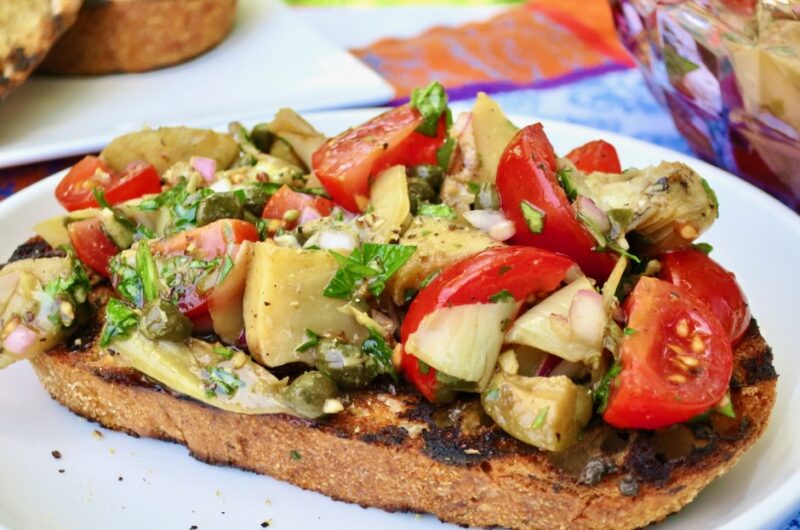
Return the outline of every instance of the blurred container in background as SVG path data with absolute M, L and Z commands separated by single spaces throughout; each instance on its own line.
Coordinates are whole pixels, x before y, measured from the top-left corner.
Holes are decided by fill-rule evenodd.
M 670 111 L 677 127 L 700 157 L 742 176 L 770 193 L 800 212 L 800 0 L 611 0 L 617 30 L 626 48 L 634 55 L 652 92 Z

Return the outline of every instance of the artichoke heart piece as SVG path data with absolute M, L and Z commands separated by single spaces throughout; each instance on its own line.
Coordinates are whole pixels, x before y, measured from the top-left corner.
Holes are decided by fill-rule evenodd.
M 408 261 L 389 279 L 388 289 L 395 303 L 399 305 L 405 303 L 407 294 L 420 288 L 424 281 L 430 278 L 448 265 L 486 249 L 502 245 L 492 239 L 485 233 L 469 226 L 445 219 L 433 217 L 416 217 L 399 241 L 400 245 L 416 245 L 417 249 Z
M 484 410 L 506 432 L 517 439 L 541 449 L 552 451 L 561 451 L 576 442 L 581 431 L 588 423 L 592 414 L 592 402 L 589 390 L 574 383 L 566 376 L 546 377 L 528 377 L 509 374 L 499 371 L 493 377 L 486 390 L 482 393 L 481 400 Z
M 325 136 L 319 132 L 296 112 L 292 109 L 284 108 L 278 111 L 273 120 L 266 126 L 270 131 L 289 145 L 308 169 L 312 166 L 311 159 L 313 154 L 325 141 Z
M 634 233 L 639 237 L 630 241 L 640 246 L 638 250 L 650 255 L 687 246 L 712 225 L 718 214 L 718 204 L 713 191 L 702 177 L 685 164 L 677 162 L 663 162 L 658 165 L 640 169 L 631 169 L 619 174 L 594 172 L 583 176 L 580 188 L 585 188 L 587 195 L 606 212 L 629 212 L 630 219 L 623 230 L 628 233 Z
M 329 253 L 318 250 L 305 250 L 278 246 L 269 240 L 254 245 L 244 296 L 244 322 L 249 350 L 255 359 L 266 366 L 272 367 L 299 361 L 313 366 L 313 351 L 297 352 L 296 348 L 307 341 L 306 328 L 320 335 L 330 334 L 351 343 L 361 343 L 368 335 L 366 329 L 358 323 L 351 313 L 341 312 L 342 300 L 325 297 L 322 293 L 338 269 L 338 264 Z
M 410 204 L 406 172 L 404 166 L 392 166 L 379 174 L 370 189 L 370 203 L 373 208 L 371 213 L 366 215 L 362 218 L 366 225 L 372 220 L 369 232 L 371 242 L 378 243 L 387 243 L 399 238 L 403 226 L 406 222 L 410 214 Z
M 297 415 L 293 409 L 285 403 L 283 396 L 287 384 L 287 380 L 280 380 L 241 352 L 231 355 L 229 359 L 221 358 L 214 350 L 214 346 L 199 339 L 191 339 L 185 342 L 155 341 L 147 338 L 139 332 L 134 332 L 127 339 L 114 341 L 106 350 L 113 353 L 115 361 L 131 367 L 175 391 L 222 410 L 245 414 L 287 413 Z

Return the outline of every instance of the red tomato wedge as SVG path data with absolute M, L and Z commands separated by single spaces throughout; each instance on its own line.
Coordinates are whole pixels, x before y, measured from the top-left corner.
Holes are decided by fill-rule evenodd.
M 583 225 L 577 220 L 575 211 L 557 180 L 556 173 L 556 159 L 554 151 L 544 132 L 541 124 L 537 123 L 524 128 L 515 136 L 502 154 L 498 167 L 496 182 L 504 213 L 515 225 L 516 233 L 510 241 L 515 244 L 535 246 L 562 253 L 574 259 L 588 276 L 602 281 L 608 277 L 617 259 L 614 254 L 595 251 L 596 241 Z M 525 220 L 522 208 L 523 200 L 543 214 L 543 225 L 540 233 L 532 232 Z
M 416 331 L 425 316 L 442 307 L 489 302 L 491 297 L 505 290 L 517 300 L 522 301 L 532 295 L 541 295 L 552 292 L 561 285 L 568 273 L 576 264 L 569 258 L 549 251 L 531 247 L 510 246 L 486 250 L 457 262 L 442 271 L 429 285 L 422 289 L 411 304 L 401 327 L 401 339 L 404 344 L 410 335 Z M 434 368 L 430 368 L 425 372 L 420 371 L 417 358 L 404 351 L 401 368 L 409 379 L 428 400 L 435 400 L 439 385 Z
M 410 134 L 395 150 L 380 157 L 372 171 L 373 176 L 392 166 L 397 165 L 413 166 L 422 164 L 437 165 L 437 152 L 447 138 L 447 125 L 446 118 L 443 114 L 438 123 L 436 136 L 431 137 L 415 131 Z
M 415 130 L 422 122 L 422 117 L 419 112 L 404 105 L 390 110 L 353 129 L 347 131 L 323 144 L 312 156 L 312 169 L 335 202 L 353 212 L 360 211 L 365 204 L 369 195 L 369 178 L 375 174 L 375 167 L 381 167 L 380 161 L 382 157 L 396 156 L 394 152 Z
M 632 334 L 625 336 L 620 346 L 621 373 L 611 382 L 608 405 L 602 416 L 607 423 L 620 428 L 643 429 L 656 429 L 686 421 L 716 405 L 727 392 L 732 372 L 733 357 L 731 344 L 724 329 L 707 307 L 682 288 L 654 278 L 642 277 L 624 304 Z
M 262 218 L 269 219 L 277 219 L 281 220 L 287 211 L 294 210 L 301 212 L 306 208 L 311 208 L 315 210 L 322 216 L 329 216 L 335 204 L 329 199 L 299 192 L 293 190 L 288 186 L 284 185 L 271 197 L 266 204 L 262 213 Z M 297 223 L 289 223 L 290 228 Z
M 692 292 L 695 296 L 707 305 L 711 311 L 719 320 L 734 345 L 739 341 L 749 326 L 751 315 L 746 298 L 733 274 L 725 269 L 704 253 L 694 248 L 688 248 L 664 254 L 660 259 L 661 265 L 660 278 Z
M 66 227 L 72 245 L 79 259 L 92 270 L 106 278 L 110 277 L 109 262 L 120 250 L 106 233 L 101 219 L 97 217 L 71 223 Z
M 103 190 L 107 202 L 111 205 L 140 197 L 147 194 L 161 193 L 161 182 L 158 173 L 151 164 L 144 162 L 135 162 L 131 164 L 120 174 L 115 173 L 99 158 L 95 156 L 87 156 L 73 166 L 57 186 L 55 194 L 57 199 L 67 210 L 72 211 L 99 206 L 92 191 L 98 187 Z
M 595 171 L 609 173 L 622 173 L 621 166 L 617 152 L 614 146 L 602 140 L 596 140 L 587 143 L 573 150 L 565 156 L 572 161 L 579 170 L 588 173 Z
M 236 258 L 242 241 L 258 241 L 258 234 L 255 226 L 244 221 L 224 219 L 151 243 L 151 249 L 157 261 L 162 256 L 172 256 L 182 254 L 188 254 L 194 258 L 208 261 L 227 254 L 232 259 Z M 209 297 L 214 291 L 198 292 L 196 284 L 183 287 L 177 306 L 185 315 L 194 320 L 199 321 L 208 314 Z M 225 288 L 235 289 L 235 285 L 231 284 Z M 227 278 L 223 285 L 228 283 Z

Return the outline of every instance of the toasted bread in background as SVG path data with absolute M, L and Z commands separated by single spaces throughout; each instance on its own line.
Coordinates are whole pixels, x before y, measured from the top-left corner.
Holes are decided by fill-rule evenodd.
M 181 63 L 203 53 L 221 42 L 230 31 L 235 16 L 236 0 L 110 0 L 106 1 L 87 1 L 73 26 L 52 48 L 40 67 L 40 71 L 65 74 L 89 75 L 119 72 L 142 72 Z
M 0 0 L 0 99 L 4 98 L 15 87 L 23 82 L 44 57 L 47 51 L 63 32 L 72 25 L 82 4 L 82 0 Z
M 775 398 L 776 377 L 769 348 L 753 322 L 747 335 L 735 349 L 735 368 L 731 396 L 737 415 L 735 421 L 716 414 L 708 422 L 671 428 L 659 433 L 643 431 L 617 431 L 599 421 L 588 428 L 581 443 L 564 453 L 548 454 L 511 438 L 482 416 L 475 398 L 438 408 L 413 391 L 389 386 L 355 393 L 344 411 L 318 423 L 284 415 L 249 415 L 226 412 L 169 392 L 133 370 L 111 366 L 100 355 L 95 341 L 99 325 L 84 328 L 79 345 L 60 347 L 31 361 L 46 391 L 72 411 L 106 427 L 134 435 L 178 442 L 186 446 L 193 457 L 208 463 L 238 467 L 280 479 L 340 500 L 392 511 L 426 512 L 459 525 L 521 529 L 639 528 L 660 520 L 688 504 L 708 484 L 731 468 L 765 430 Z M 600 465 L 604 472 L 586 472 Z

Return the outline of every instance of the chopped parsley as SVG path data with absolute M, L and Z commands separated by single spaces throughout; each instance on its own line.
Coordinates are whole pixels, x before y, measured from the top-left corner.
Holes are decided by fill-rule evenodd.
M 213 352 L 227 360 L 230 360 L 233 356 L 235 352 L 230 348 L 219 345 L 213 348 Z
M 294 450 L 291 450 L 289 453 L 291 459 L 297 461 L 301 460 L 302 459 L 301 455 L 298 451 Z
M 223 368 L 217 366 L 209 369 L 208 372 L 209 376 L 208 377 L 209 381 L 213 383 L 213 388 L 221 389 L 226 395 L 231 396 L 235 394 L 238 389 L 244 386 L 244 384 L 236 374 Z
M 511 302 L 515 301 L 515 298 L 511 292 L 506 289 L 500 291 L 489 297 L 489 301 L 493 303 L 506 302 L 511 301 Z
M 443 86 L 438 81 L 434 81 L 425 88 L 415 88 L 412 92 L 410 99 L 410 107 L 418 110 L 423 118 L 423 122 L 416 130 L 422 134 L 431 137 L 435 137 L 437 133 L 438 123 L 441 116 L 446 113 L 450 122 L 447 94 Z
M 223 259 L 217 282 L 218 285 L 223 283 L 223 282 L 234 266 L 234 263 L 232 259 L 229 255 L 225 255 L 224 259 Z
M 305 335 L 309 339 L 295 348 L 295 351 L 301 353 L 306 351 L 318 345 L 321 339 L 321 336 L 311 330 L 305 329 Z
M 202 199 L 214 193 L 210 188 L 203 188 L 192 193 L 187 188 L 187 182 L 185 178 L 181 178 L 177 184 L 171 188 L 152 198 L 141 201 L 138 208 L 143 211 L 154 211 L 164 207 L 171 215 L 171 224 L 166 228 L 167 235 L 196 227 L 197 209 Z
M 380 369 L 381 373 L 388 374 L 397 382 L 397 375 L 392 362 L 393 351 L 381 334 L 373 328 L 369 328 L 369 336 L 362 344 L 362 352 L 374 358 Z
M 624 327 L 623 334 L 626 336 L 630 336 L 636 333 L 636 330 L 632 328 L 628 327 L 626 327 L 625 329 Z
M 419 286 L 420 289 L 427 287 L 441 272 L 441 269 L 436 269 L 423 279 Z
M 77 304 L 81 304 L 86 301 L 88 294 L 91 290 L 91 285 L 86 270 L 82 264 L 74 255 L 74 253 L 70 247 L 64 247 L 71 261 L 72 272 L 66 277 L 58 277 L 46 283 L 44 287 L 45 292 L 54 298 L 71 298 Z
M 133 329 L 138 326 L 138 316 L 136 312 L 130 308 L 123 302 L 115 298 L 110 298 L 106 306 L 106 313 L 105 322 L 101 333 L 100 342 L 100 347 L 106 347 L 115 339 L 128 337 Z
M 448 137 L 442 145 L 442 146 L 437 149 L 436 153 L 437 165 L 445 172 L 448 170 L 456 144 L 455 138 Z
M 692 245 L 692 247 L 701 252 L 707 255 L 709 255 L 713 250 L 713 246 L 707 243 L 700 242 L 702 243 L 696 243 Z
M 154 258 L 146 241 L 139 242 L 139 244 L 136 255 L 136 269 L 138 274 L 141 279 L 142 290 L 144 302 L 153 302 L 159 298 L 158 272 Z
M 406 246 L 394 244 L 385 244 L 365 243 L 353 250 L 349 256 L 345 256 L 333 251 L 329 251 L 339 264 L 339 268 L 323 292 L 324 296 L 332 298 L 345 299 L 351 297 L 364 283 L 374 296 L 379 296 L 385 288 L 387 280 L 407 261 L 416 250 L 416 246 Z
M 524 220 L 530 231 L 535 234 L 540 234 L 543 230 L 545 214 L 526 200 L 523 200 L 520 205 Z
M 569 201 L 572 202 L 577 198 L 578 191 L 572 179 L 571 171 L 568 167 L 563 169 L 559 169 L 556 173 L 557 180 L 565 192 Z
M 430 370 L 430 366 L 426 363 L 423 361 L 419 359 L 417 359 L 418 366 L 418 370 L 421 374 L 426 375 L 428 374 Z
M 715 192 L 706 179 L 701 179 L 702 184 L 708 198 L 715 211 L 715 218 L 719 218 L 719 204 L 717 196 Z
M 611 389 L 611 385 L 615 379 L 621 372 L 621 365 L 614 363 L 603 377 L 598 386 L 594 392 L 594 399 L 599 413 L 603 413 L 607 407 Z
M 485 394 L 484 399 L 487 401 L 495 401 L 499 399 L 500 393 L 499 389 L 495 387 L 496 388 L 492 388 Z
M 417 210 L 417 215 L 425 217 L 437 217 L 452 220 L 457 218 L 457 215 L 454 209 L 445 204 L 438 204 L 422 203 Z
M 548 415 L 549 411 L 549 406 L 545 406 L 539 410 L 531 426 L 531 429 L 537 429 L 541 428 L 544 424 Z

